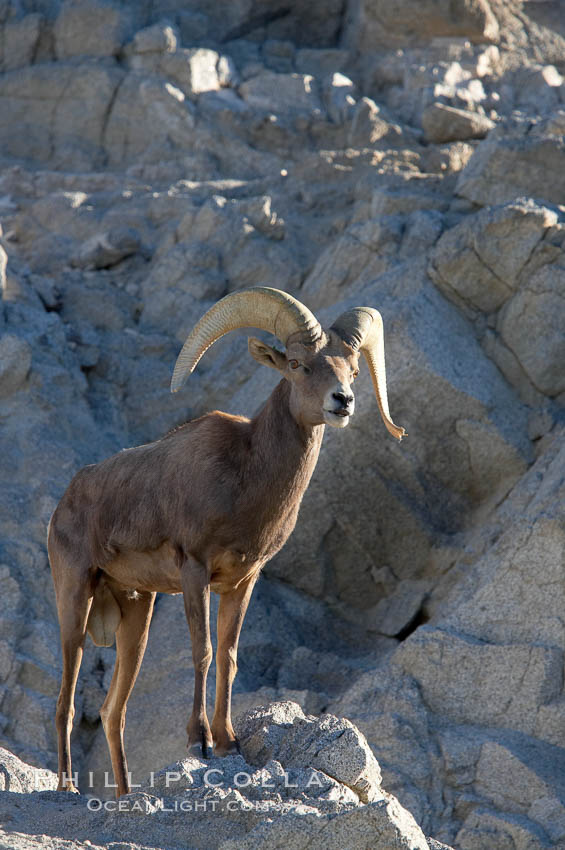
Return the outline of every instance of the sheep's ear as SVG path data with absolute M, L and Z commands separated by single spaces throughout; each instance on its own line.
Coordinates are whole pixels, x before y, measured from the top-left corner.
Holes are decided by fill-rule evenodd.
M 282 372 L 286 370 L 286 358 L 283 353 L 254 337 L 248 338 L 248 350 L 252 357 L 258 362 Z

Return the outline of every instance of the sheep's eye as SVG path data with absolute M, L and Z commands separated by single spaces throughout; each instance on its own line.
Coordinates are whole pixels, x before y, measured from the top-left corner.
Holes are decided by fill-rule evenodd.
M 298 360 L 294 359 L 290 359 L 292 360 L 289 360 L 289 365 L 292 370 L 297 369 L 299 366 L 300 365 Z
M 358 374 L 359 376 L 359 371 L 357 368 L 353 373 L 353 378 L 357 378 Z

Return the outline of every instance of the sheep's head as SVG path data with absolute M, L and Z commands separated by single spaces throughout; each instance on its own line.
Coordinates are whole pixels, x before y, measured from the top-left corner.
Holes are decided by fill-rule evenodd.
M 387 399 L 382 318 L 374 308 L 356 308 L 341 315 L 325 332 L 309 309 L 287 293 L 267 287 L 258 287 L 228 295 L 212 307 L 197 324 L 187 339 L 176 363 L 171 384 L 171 391 L 177 391 L 210 345 L 231 330 L 243 327 L 256 327 L 274 334 L 286 345 L 284 353 L 254 338 L 249 339 L 249 350 L 256 360 L 278 370 L 291 384 L 291 407 L 296 419 L 311 425 L 325 423 L 334 427 L 346 427 L 354 409 L 354 399 L 351 386 L 358 372 L 360 352 L 364 355 L 370 371 L 381 415 L 389 432 L 399 440 L 405 435 L 404 429 L 395 425 L 390 418 Z
M 297 420 L 309 425 L 327 424 L 339 428 L 345 428 L 354 412 L 355 402 L 352 385 L 359 372 L 358 354 L 333 331 L 323 332 L 317 342 L 305 345 L 299 332 L 289 339 L 284 353 L 255 338 L 249 338 L 249 351 L 258 362 L 276 369 L 291 385 L 290 405 L 294 416 Z

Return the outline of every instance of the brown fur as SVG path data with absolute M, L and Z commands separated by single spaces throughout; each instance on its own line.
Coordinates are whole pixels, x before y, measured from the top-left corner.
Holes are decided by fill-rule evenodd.
M 117 631 L 117 668 L 101 712 L 112 759 L 119 795 L 130 790 L 123 741 L 126 705 L 142 659 L 156 592 L 183 593 L 191 633 L 196 676 L 193 712 L 188 725 L 189 743 L 208 755 L 214 743 L 219 754 L 235 751 L 237 745 L 230 718 L 231 684 L 235 675 L 238 637 L 251 592 L 260 569 L 283 545 L 295 526 L 299 507 L 317 461 L 324 430 L 324 406 L 334 386 L 348 387 L 358 357 L 349 347 L 331 335 L 313 349 L 292 341 L 284 355 L 252 339 L 249 346 L 255 358 L 279 370 L 284 376 L 258 414 L 252 420 L 215 411 L 182 426 L 156 442 L 123 451 L 98 464 L 85 467 L 74 477 L 53 515 L 48 534 L 48 548 L 57 597 L 63 652 L 63 677 L 57 711 L 59 742 L 59 787 L 72 789 L 70 747 L 74 693 L 87 627 L 96 642 L 107 644 L 109 632 Z M 205 714 L 206 675 L 211 659 L 208 604 L 210 588 L 221 595 L 218 624 L 216 709 L 211 729 Z M 297 357 L 304 366 L 294 371 L 288 366 Z

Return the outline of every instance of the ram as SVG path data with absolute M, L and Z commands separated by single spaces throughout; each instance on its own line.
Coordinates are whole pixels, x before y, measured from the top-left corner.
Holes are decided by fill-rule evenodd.
M 100 712 L 111 756 L 118 796 L 130 791 L 123 739 L 127 703 L 143 658 L 156 592 L 182 593 L 191 636 L 195 678 L 193 710 L 187 726 L 189 746 L 205 757 L 234 753 L 238 747 L 231 720 L 231 688 L 236 673 L 238 638 L 252 591 L 262 566 L 282 547 L 295 526 L 299 507 L 317 462 L 325 426 L 346 427 L 355 407 L 351 384 L 358 373 L 359 354 L 363 353 L 371 374 L 381 415 L 389 432 L 400 441 L 405 432 L 391 421 L 387 401 L 382 320 L 375 308 L 357 308 L 344 313 L 325 331 L 310 311 L 289 294 L 263 286 L 225 296 L 203 316 L 185 342 L 174 369 L 171 388 L 177 391 L 210 345 L 227 332 L 240 327 L 255 327 L 274 334 L 285 346 L 284 353 L 250 337 L 249 352 L 260 363 L 278 370 L 282 379 L 253 419 L 215 411 L 189 422 L 155 442 L 126 450 L 77 472 L 52 516 L 48 533 L 48 550 L 56 594 L 64 667 L 56 715 L 59 751 L 59 789 L 73 790 L 70 742 L 76 686 L 87 630 L 97 645 L 110 645 L 116 636 L 117 657 L 112 681 Z M 206 677 L 212 658 L 209 613 L 209 591 L 219 593 L 216 692 L 214 716 L 210 727 L 206 714 Z

